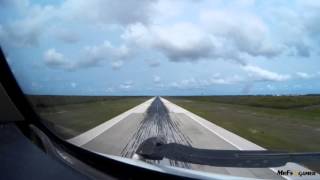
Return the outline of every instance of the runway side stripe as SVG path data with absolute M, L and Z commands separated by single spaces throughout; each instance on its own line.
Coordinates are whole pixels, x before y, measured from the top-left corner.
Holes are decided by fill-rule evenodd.
M 152 98 L 131 109 L 105 122 L 79 135 L 67 140 L 68 142 L 78 146 L 81 146 L 89 142 L 107 130 L 118 123 L 132 113 L 144 113 L 154 99 L 155 98 Z
M 211 132 L 215 134 L 228 143 L 240 150 L 266 150 L 266 149 L 253 143 L 217 125 L 181 107 L 163 98 L 161 98 L 161 99 L 170 111 L 171 110 L 175 111 L 178 113 L 183 113 L 190 117 L 193 120 Z M 310 171 L 310 170 L 298 164 L 294 163 L 287 163 L 285 166 L 277 168 L 268 168 L 277 174 L 278 170 L 284 169 L 288 169 L 298 171 Z M 298 176 L 291 177 L 287 176 L 281 176 L 284 178 L 288 180 L 289 180 L 304 179 Z M 315 177 L 316 178 L 314 179 L 319 178 L 319 174 L 313 177 Z M 168 107 L 168 106 L 168 105 L 172 107 Z

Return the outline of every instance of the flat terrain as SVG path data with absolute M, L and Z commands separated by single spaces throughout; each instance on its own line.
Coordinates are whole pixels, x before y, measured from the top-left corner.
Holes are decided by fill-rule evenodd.
M 37 111 L 39 112 L 42 119 L 44 119 L 48 126 L 60 136 L 66 139 L 71 138 L 92 128 L 108 120 L 145 101 L 151 97 L 101 97 L 79 96 L 28 96 Z
M 149 101 L 139 108 L 139 111 L 132 111 L 122 119 L 88 140 L 79 146 L 103 153 L 121 156 L 130 158 L 140 143 L 152 136 L 166 136 L 169 142 L 176 142 L 200 148 L 213 149 L 238 149 L 236 147 L 206 128 L 184 113 L 176 109 L 170 101 L 224 128 L 267 149 L 291 151 L 320 151 L 320 113 L 319 96 L 278 97 L 266 96 L 215 96 L 205 97 L 166 97 L 169 101 Z M 152 97 L 90 97 L 68 96 L 29 96 L 30 100 L 40 115 L 57 134 L 66 139 L 81 137 L 82 133 L 94 129 L 97 125 L 108 123 L 110 119 L 135 106 L 151 98 Z M 198 170 L 249 177 L 282 178 L 276 175 L 269 169 L 262 168 L 258 169 L 248 169 L 213 167 L 167 161 L 161 163 Z M 316 165 L 306 165 L 314 170 L 320 171 Z
M 94 138 L 81 146 L 96 152 L 131 158 L 141 143 L 148 138 L 156 136 L 164 137 L 169 142 L 173 142 L 199 148 L 210 149 L 232 150 L 236 150 L 237 148 L 219 136 L 184 113 L 173 104 L 163 99 L 156 98 L 154 101 L 150 102 L 150 106 L 146 107 L 145 112 L 133 112 L 129 115 Z M 190 169 L 229 175 L 257 178 L 276 179 L 283 179 L 281 176 L 277 175 L 271 170 L 267 168 L 240 168 L 218 167 L 208 166 L 186 163 L 165 159 L 160 161 L 147 161 L 151 163 L 157 163 Z
M 167 97 L 168 100 L 224 128 L 269 150 L 279 150 L 295 152 L 297 151 L 302 152 L 308 151 L 313 152 L 320 152 L 320 96 L 287 96 L 283 97 L 265 96 L 212 96 L 210 97 Z M 319 164 L 304 164 L 311 169 L 320 172 Z
M 320 96 L 287 96 L 283 97 L 263 96 L 212 96 L 210 97 L 168 97 L 168 100 L 210 121 L 247 139 L 255 143 L 268 149 L 291 151 L 320 151 Z

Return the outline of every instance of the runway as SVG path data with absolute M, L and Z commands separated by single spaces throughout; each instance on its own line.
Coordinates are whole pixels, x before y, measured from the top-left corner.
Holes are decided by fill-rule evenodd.
M 69 141 L 74 142 L 78 142 L 80 146 L 93 151 L 107 154 L 131 158 L 141 142 L 151 137 L 158 136 L 166 137 L 167 142 L 174 142 L 198 148 L 213 149 L 236 150 L 241 148 L 243 150 L 242 146 L 248 149 L 258 149 L 253 143 L 245 141 L 240 137 L 236 136 L 229 132 L 219 127 L 210 127 L 215 125 L 205 120 L 197 120 L 192 114 L 168 101 L 162 98 L 157 97 L 145 103 L 139 107 L 139 111 L 132 111 L 116 123 L 106 129 L 100 133 L 88 138 L 83 143 L 80 138 L 85 136 L 90 137 L 85 133 Z M 274 179 L 284 179 L 282 176 L 278 175 L 272 170 L 268 168 L 234 168 L 216 167 L 200 165 L 168 160 L 159 161 L 150 161 L 150 163 L 157 163 L 207 172 L 210 172 L 229 175 L 255 178 Z M 230 136 L 232 140 L 221 137 L 220 131 L 224 133 L 226 137 Z M 239 146 L 232 142 L 234 139 Z

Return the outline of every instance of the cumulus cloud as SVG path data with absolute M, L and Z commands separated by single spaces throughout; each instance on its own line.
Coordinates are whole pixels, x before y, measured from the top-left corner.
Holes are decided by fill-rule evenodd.
M 199 88 L 200 85 L 199 85 L 197 80 L 194 78 L 188 78 L 190 79 L 186 79 L 179 81 L 173 82 L 169 84 L 169 87 L 174 88 L 184 89 L 186 88 L 190 89 L 188 88 Z
M 123 61 L 115 61 L 111 63 L 113 69 L 120 69 L 123 65 L 124 64 Z
M 296 41 L 290 41 L 286 43 L 290 48 L 291 49 L 291 53 L 296 56 L 305 57 L 309 57 L 311 53 L 311 46 L 304 42 L 303 40 L 299 41 L 295 40 Z
M 283 81 L 287 80 L 291 78 L 290 75 L 282 74 L 281 74 L 267 70 L 257 66 L 251 65 L 247 65 L 243 67 L 243 71 L 244 70 L 249 73 L 249 74 L 254 80 L 261 81 Z
M 268 84 L 266 87 L 270 90 L 272 91 L 277 89 L 272 85 Z
M 160 62 L 157 60 L 146 59 L 145 61 L 148 65 L 148 66 L 153 68 L 158 67 L 160 66 Z
M 114 25 L 125 26 L 136 23 L 142 23 L 146 24 L 150 22 L 150 17 L 153 11 L 155 0 L 142 0 L 138 1 L 132 0 L 128 0 L 124 2 L 120 1 L 106 0 L 94 0 L 90 1 L 82 0 L 67 0 L 57 5 L 41 5 L 30 3 L 26 0 L 18 0 L 10 1 L 4 0 L 6 1 L 0 1 L 0 5 L 5 6 L 15 7 L 23 13 L 22 17 L 16 20 L 11 21 L 3 25 L 2 31 L 3 35 L 1 41 L 5 40 L 9 44 L 16 46 L 33 46 L 38 44 L 41 35 L 46 34 L 48 29 L 56 24 L 54 23 L 59 21 L 59 24 L 67 24 L 71 21 L 75 21 L 86 24 L 101 25 Z M 63 32 L 59 32 L 57 37 L 68 42 L 75 42 L 76 40 L 74 34 Z
M 90 24 L 101 25 L 118 25 L 126 27 L 130 26 L 126 34 L 140 43 L 156 49 L 161 52 L 173 61 L 192 61 L 202 59 L 241 59 L 243 54 L 247 54 L 251 56 L 261 56 L 269 58 L 276 57 L 286 49 L 285 46 L 293 47 L 297 55 L 306 57 L 310 56 L 311 41 L 313 37 L 318 36 L 320 28 L 318 23 L 320 18 L 319 7 L 318 3 L 302 2 L 298 1 L 296 11 L 290 10 L 290 7 L 282 8 L 274 7 L 274 3 L 264 4 L 267 10 L 272 9 L 278 9 L 278 13 L 270 13 L 277 21 L 281 20 L 286 25 L 279 27 L 285 29 L 288 35 L 291 36 L 286 39 L 299 39 L 295 41 L 282 40 L 282 34 L 275 36 L 262 17 L 263 13 L 257 15 L 240 9 L 244 7 L 253 7 L 255 3 L 251 0 L 245 0 L 233 2 L 235 8 L 222 7 L 208 10 L 207 8 L 192 12 L 195 17 L 200 15 L 200 21 L 193 24 L 189 23 L 177 22 L 166 26 L 155 25 L 154 21 L 164 14 L 170 14 L 168 19 L 175 17 L 183 12 L 182 8 L 186 3 L 168 1 L 146 0 L 135 1 L 135 0 L 120 1 L 106 0 L 94 0 L 90 1 L 82 0 L 67 0 L 55 5 L 36 5 L 26 0 L 2 0 L 0 5 L 7 6 L 16 6 L 21 3 L 25 13 L 23 17 L 19 19 L 3 25 L 0 36 L 1 40 L 18 45 L 30 46 L 38 43 L 41 35 L 56 22 L 63 25 L 71 21 L 82 22 L 86 25 Z M 68 43 L 76 42 L 75 32 L 58 32 L 56 37 L 61 40 Z M 168 11 L 167 7 L 174 7 L 175 12 Z M 272 26 L 274 28 L 280 28 L 277 26 Z
M 243 67 L 241 68 L 246 72 L 248 73 L 248 77 L 243 81 L 242 82 L 244 85 L 242 91 L 243 94 L 249 94 L 252 90 L 253 89 L 255 84 L 257 83 L 264 82 L 281 82 L 286 81 L 291 79 L 291 75 L 286 74 L 282 74 L 268 70 L 265 69 L 258 66 L 250 65 L 241 66 Z M 267 88 L 270 90 L 271 90 L 271 88 Z
M 193 12 L 195 16 L 200 16 L 200 21 L 191 23 L 179 22 L 163 25 L 159 25 L 151 21 L 157 20 L 158 16 L 165 13 L 169 14 L 165 8 L 170 6 L 177 7 L 183 6 L 183 3 L 178 2 L 150 0 L 144 0 L 138 1 L 132 0 L 128 0 L 124 2 L 109 0 L 95 0 L 91 1 L 81 0 L 67 0 L 59 4 L 53 6 L 47 5 L 36 5 L 32 3 L 23 3 L 26 10 L 25 16 L 21 19 L 2 25 L 0 32 L 0 40 L 17 45 L 22 45 L 29 46 L 37 44 L 41 35 L 52 25 L 48 22 L 62 22 L 59 24 L 64 24 L 76 20 L 85 24 L 108 25 L 116 24 L 128 28 L 123 36 L 125 40 L 139 44 L 141 46 L 153 49 L 162 53 L 171 61 L 195 61 L 203 59 L 230 59 L 242 63 L 244 62 L 243 56 L 247 54 L 251 56 L 262 56 L 268 58 L 275 57 L 279 55 L 286 49 L 285 46 L 292 46 L 295 50 L 295 54 L 307 57 L 310 55 L 310 44 L 308 40 L 299 39 L 298 41 L 294 41 L 282 43 L 280 36 L 273 37 L 273 33 L 261 16 L 238 9 L 224 8 L 197 11 Z M 294 12 L 294 15 L 289 16 L 290 13 L 276 13 L 277 18 L 288 19 L 296 17 L 297 21 L 292 20 L 285 21 L 291 27 L 299 27 L 298 30 L 291 30 L 297 28 L 285 28 L 289 31 L 299 31 L 296 33 L 290 33 L 290 39 L 296 39 L 294 37 L 301 37 L 305 28 L 308 32 L 309 36 L 319 34 L 318 21 L 320 13 L 316 13 L 319 9 L 316 3 L 306 3 L 303 4 L 304 12 L 311 10 L 310 16 L 301 16 L 297 15 L 300 11 Z M 67 43 L 73 43 L 79 41 L 75 33 L 71 31 L 62 30 L 55 33 L 55 37 Z M 253 6 L 254 2 L 247 0 L 235 3 L 235 6 Z M 175 17 L 180 13 L 174 13 L 168 17 Z M 8 5 L 10 1 L 5 0 L 1 3 Z M 11 2 L 19 1 L 28 2 L 27 0 L 15 0 Z M 269 6 L 273 6 L 271 2 Z
M 94 66 L 98 65 L 101 61 L 110 61 L 113 68 L 118 69 L 123 65 L 123 61 L 127 60 L 129 58 L 130 54 L 130 49 L 125 46 L 126 45 L 122 45 L 119 47 L 114 47 L 109 41 L 105 41 L 105 42 L 99 45 L 85 47 L 85 55 L 83 59 L 83 61 L 79 62 L 79 66 Z
M 56 49 L 52 48 L 53 49 L 49 49 L 45 52 L 43 57 L 44 59 L 45 64 L 50 67 L 57 68 L 64 68 L 68 67 L 69 63 L 70 63 L 68 59 L 61 53 L 56 51 Z
M 233 84 L 241 82 L 244 80 L 243 78 L 237 75 L 232 75 L 234 76 L 226 77 L 219 77 L 221 76 L 211 78 L 210 80 L 209 78 L 209 84 Z
M 77 83 L 73 82 L 71 82 L 70 85 L 72 88 L 76 88 L 77 87 Z
M 312 29 L 313 31 L 317 28 L 307 28 L 307 25 L 302 25 L 298 29 L 299 33 L 287 33 L 291 35 L 287 38 L 282 38 L 283 34 L 277 34 L 281 29 L 277 26 L 270 26 L 263 17 L 249 11 L 244 11 L 240 9 L 221 8 L 217 9 L 200 11 L 200 21 L 190 23 L 178 22 L 167 25 L 147 25 L 139 23 L 130 26 L 123 35 L 122 38 L 131 43 L 143 48 L 147 48 L 161 52 L 164 55 L 171 61 L 181 62 L 182 61 L 195 61 L 205 59 L 222 59 L 233 60 L 244 65 L 246 56 L 257 57 L 264 57 L 268 59 L 276 57 L 288 50 L 293 50 L 295 56 L 309 57 L 311 48 L 310 39 L 300 38 L 296 41 L 291 40 L 295 37 L 301 37 L 303 33 L 303 29 Z M 289 31 L 293 31 L 296 21 L 289 21 L 290 27 L 281 28 Z M 250 1 L 240 2 L 244 6 L 251 6 L 255 4 Z M 278 21 L 274 24 L 281 24 Z
M 213 74 L 212 76 L 206 79 L 200 78 L 189 78 L 178 81 L 172 82 L 165 86 L 163 87 L 175 88 L 182 89 L 199 88 L 203 88 L 215 85 L 230 85 L 240 83 L 246 80 L 242 77 L 238 75 L 229 76 L 223 77 L 222 75 L 218 74 Z
M 51 31 L 53 31 L 53 34 L 57 39 L 62 41 L 63 42 L 71 44 L 78 42 L 80 39 L 79 35 L 75 32 L 69 29 L 59 28 L 55 28 Z
M 297 72 L 296 75 L 301 78 L 305 79 L 309 79 L 313 77 L 314 76 L 304 72 Z
M 269 59 L 281 55 L 285 50 L 293 51 L 293 55 L 297 56 L 310 57 L 313 44 L 318 46 L 320 10 L 318 3 L 306 3 L 289 11 L 280 11 L 276 13 L 270 13 L 275 19 L 264 17 L 265 13 L 254 13 L 255 11 L 248 11 L 241 9 L 244 6 L 254 6 L 254 2 L 250 0 L 244 0 L 238 4 L 241 8 L 219 7 L 204 7 L 198 8 L 187 14 L 195 18 L 190 19 L 178 17 L 183 11 L 168 13 L 167 21 L 153 22 L 159 18 L 154 15 L 164 14 L 167 10 L 161 9 L 172 5 L 170 1 L 160 3 L 155 0 L 128 1 L 98 0 L 89 1 L 83 0 L 67 0 L 55 5 L 36 5 L 25 0 L 8 1 L 0 1 L 5 6 L 17 6 L 17 2 L 24 2 L 21 7 L 25 8 L 23 16 L 11 21 L 0 24 L 0 41 L 21 46 L 32 46 L 38 44 L 41 40 L 41 36 L 47 33 L 48 29 L 56 28 L 52 31 L 55 38 L 67 43 L 74 43 L 79 41 L 79 35 L 75 32 L 62 26 L 70 21 L 86 26 L 105 25 L 110 26 L 115 25 L 121 27 L 111 33 L 120 34 L 124 31 L 121 37 L 106 41 L 101 44 L 86 46 L 80 53 L 72 52 L 76 57 L 68 58 L 54 48 L 47 50 L 44 54 L 44 63 L 50 67 L 68 69 L 72 69 L 92 67 L 107 63 L 114 69 L 120 69 L 128 59 L 137 59 L 135 51 L 150 52 L 155 54 L 160 59 L 146 61 L 150 67 L 158 67 L 163 56 L 171 61 L 178 62 L 222 59 L 240 63 L 242 68 L 248 73 L 253 80 L 270 81 L 284 81 L 290 79 L 290 75 L 276 73 L 257 66 L 246 65 L 246 58 L 260 56 Z M 206 80 L 185 80 L 175 84 L 179 86 L 189 84 L 203 85 L 208 84 L 226 84 L 240 81 L 235 78 L 213 77 Z M 311 76 L 297 73 L 298 77 L 305 78 Z M 175 2 L 175 6 L 181 6 L 180 2 Z M 274 8 L 271 2 L 270 7 Z
M 103 43 L 98 45 L 84 47 L 83 51 L 82 51 L 71 61 L 62 54 L 53 48 L 48 50 L 44 53 L 44 60 L 46 65 L 50 67 L 59 68 L 67 70 L 75 70 L 83 68 L 97 67 L 104 63 L 109 62 L 113 69 L 118 69 L 122 67 L 124 63 L 124 61 L 128 60 L 130 53 L 129 49 L 126 46 L 114 47 L 108 40 Z
M 66 0 L 61 7 L 62 16 L 66 18 L 75 19 L 81 21 L 85 21 L 90 23 L 107 24 L 115 24 L 126 25 L 135 23 L 139 22 L 144 23 L 149 23 L 153 11 L 155 0 L 138 0 L 140 1 L 132 0 L 121 1 L 107 0 L 93 0 L 89 1 L 85 0 Z
M 157 75 L 153 76 L 153 82 L 155 83 L 159 83 L 161 80 L 162 79 L 158 76 Z
M 114 88 L 112 87 L 110 87 L 105 90 L 106 93 L 110 93 L 114 92 Z
M 122 37 L 127 43 L 137 45 L 142 48 L 152 49 L 160 52 L 166 56 L 169 60 L 178 62 L 185 61 L 198 61 L 198 60 L 217 57 L 216 58 L 230 56 L 226 54 L 228 53 L 223 53 L 216 51 L 217 44 L 213 40 L 212 42 L 212 37 L 194 24 L 190 23 L 179 23 L 169 26 L 160 26 L 154 25 L 150 26 L 146 26 L 142 24 L 137 24 L 130 26 L 122 36 Z
M 208 13 L 203 15 L 204 24 L 213 24 L 216 26 L 203 28 L 201 26 L 191 23 L 178 23 L 168 26 L 149 25 L 137 24 L 130 26 L 122 36 L 125 41 L 132 44 L 137 45 L 142 48 L 152 49 L 160 52 L 164 55 L 171 61 L 179 62 L 183 61 L 214 60 L 219 59 L 232 60 L 239 63 L 244 64 L 243 55 L 260 56 L 271 58 L 281 54 L 283 49 L 280 45 L 274 45 L 271 40 L 267 38 L 267 29 L 262 22 L 257 19 L 252 18 L 247 21 L 240 23 L 236 19 L 230 22 L 224 22 L 231 18 L 224 18 L 226 14 L 213 14 Z M 244 22 L 251 22 L 251 24 L 247 25 Z
M 119 88 L 122 89 L 127 90 L 133 87 L 133 82 L 132 81 L 128 81 L 124 83 L 119 85 Z
M 206 58 L 210 56 L 210 52 L 214 49 L 212 42 L 208 38 L 205 33 L 194 25 L 189 23 L 182 23 L 180 24 L 176 24 L 172 26 L 168 27 L 153 27 L 151 30 L 153 34 L 154 38 L 153 47 L 157 49 L 163 53 L 172 61 L 198 60 L 202 58 Z
M 48 5 L 44 6 L 35 6 L 27 5 L 23 18 L 17 19 L 18 20 L 9 21 L 9 23 L 4 23 L 2 28 L 2 32 L 3 36 L 2 40 L 8 44 L 16 46 L 30 47 L 38 44 L 40 36 L 44 33 L 48 26 L 49 21 L 53 18 L 57 16 L 55 13 L 57 9 L 53 6 Z
M 268 27 L 264 22 L 264 21 L 254 14 L 246 13 L 240 11 L 220 10 L 209 10 L 201 13 L 201 22 L 214 36 L 221 37 L 231 43 L 228 45 L 234 45 L 237 50 L 242 53 L 246 53 L 252 56 L 262 56 L 270 58 L 279 55 L 282 51 L 281 47 L 272 42 L 269 36 L 269 31 Z
M 310 57 L 310 56 L 314 47 L 320 48 L 318 42 L 320 38 L 319 32 L 320 32 L 319 24 L 320 18 L 320 9 L 319 2 L 315 1 L 296 1 L 290 5 L 292 6 L 286 6 L 282 5 L 275 7 L 267 7 L 273 12 L 269 14 L 270 18 L 277 29 L 284 31 L 279 37 L 285 44 L 290 52 L 295 56 L 306 57 L 306 58 Z

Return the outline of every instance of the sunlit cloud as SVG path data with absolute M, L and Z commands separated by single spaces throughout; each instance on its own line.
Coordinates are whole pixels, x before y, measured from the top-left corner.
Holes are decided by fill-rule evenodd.
M 193 0 L 186 1 L 154 0 L 128 1 L 96 0 L 91 1 L 81 0 L 69 0 L 53 2 L 49 2 L 22 0 L 2 0 L 0 4 L 0 38 L 1 46 L 10 57 L 10 64 L 16 74 L 24 74 L 20 68 L 34 69 L 29 78 L 20 77 L 27 87 L 32 82 L 40 84 L 44 87 L 39 89 L 55 89 L 62 92 L 61 83 L 72 92 L 94 92 L 96 87 L 97 92 L 115 93 L 119 90 L 125 90 L 129 92 L 140 89 L 143 95 L 144 89 L 161 90 L 165 93 L 172 93 L 171 89 L 178 91 L 182 89 L 194 93 L 194 89 L 218 88 L 225 86 L 230 86 L 234 93 L 253 93 L 260 89 L 278 91 L 282 88 L 269 88 L 267 86 L 279 87 L 276 83 L 288 85 L 284 92 L 289 92 L 294 83 L 319 80 L 320 76 L 315 67 L 319 66 L 320 38 L 320 3 L 313 1 L 295 1 L 278 3 L 278 1 L 258 2 L 253 0 L 231 1 Z M 55 84 L 57 88 L 53 84 L 40 82 L 39 77 L 46 78 L 56 76 L 57 71 L 63 79 Z M 109 91 L 98 83 L 107 81 L 112 83 L 114 91 Z M 78 82 L 76 88 L 69 84 L 72 81 Z M 135 83 L 131 81 L 125 82 L 124 79 L 132 79 Z M 92 86 L 90 90 L 86 90 L 87 86 Z M 221 89 L 213 92 L 224 92 Z
M 308 79 L 312 78 L 314 76 L 309 74 L 308 73 L 302 72 L 297 72 L 296 75 L 301 78 Z
M 153 76 L 153 82 L 155 83 L 159 83 L 161 80 L 162 79 L 158 76 L 157 75 Z
M 133 87 L 133 82 L 132 81 L 128 81 L 124 83 L 119 85 L 119 88 L 122 89 L 127 90 Z
M 256 80 L 269 81 L 285 81 L 290 79 L 292 77 L 289 75 L 285 74 L 281 74 L 264 69 L 260 67 L 251 65 L 246 65 L 248 66 L 244 66 L 243 69 L 248 72 L 251 77 Z

